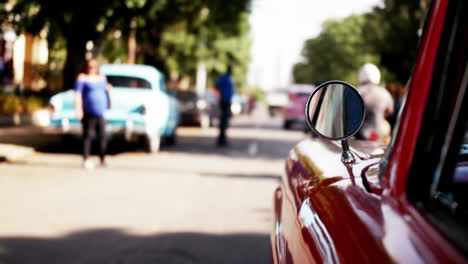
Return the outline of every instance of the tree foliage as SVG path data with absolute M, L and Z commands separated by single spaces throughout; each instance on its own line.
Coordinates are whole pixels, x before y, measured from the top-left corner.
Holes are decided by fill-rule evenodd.
M 236 65 L 235 75 L 240 83 L 245 77 L 249 60 L 250 42 L 248 38 L 249 27 L 247 13 L 249 6 L 250 0 L 242 0 L 226 2 L 215 0 L 179 0 L 167 2 L 163 9 L 155 8 L 149 8 L 147 13 L 142 14 L 137 32 L 138 40 L 141 44 L 140 54 L 144 63 L 154 65 L 166 73 L 175 72 L 194 75 L 198 61 L 204 61 L 208 69 L 211 73 L 224 71 L 225 65 L 232 63 Z
M 17 0 L 9 12 L 2 15 L 2 21 L 6 20 L 19 31 L 25 31 L 36 35 L 46 27 L 48 27 L 49 35 L 49 46 L 53 46 L 54 42 L 61 36 L 66 40 L 66 58 L 64 70 L 64 83 L 65 87 L 71 87 L 76 75 L 80 70 L 85 59 L 86 47 L 87 41 L 98 39 L 103 31 L 111 27 L 113 22 L 117 17 L 115 11 L 123 7 L 121 1 L 109 0 L 102 0 L 98 1 L 88 0 L 60 1 L 62 0 Z
M 370 12 L 364 15 L 356 16 L 351 16 L 341 21 L 332 20 L 324 23 L 322 33 L 317 37 L 306 41 L 303 51 L 304 61 L 295 65 L 293 71 L 293 75 L 296 82 L 314 83 L 318 81 L 334 79 L 339 79 L 355 83 L 359 66 L 365 63 L 373 63 L 378 65 L 385 81 L 392 82 L 405 83 L 410 75 L 415 60 L 419 38 L 419 32 L 428 2 L 427 0 L 384 0 L 384 7 L 376 7 Z
M 378 58 L 374 53 L 370 52 L 363 38 L 363 26 L 365 22 L 365 17 L 361 15 L 354 15 L 342 20 L 329 20 L 324 23 L 322 32 L 315 38 L 307 40 L 304 46 L 302 53 L 305 61 L 294 66 L 293 71 L 294 78 L 297 83 L 316 83 L 327 80 L 340 79 L 352 83 L 357 83 L 357 72 L 360 66 L 367 62 L 378 63 Z
M 364 36 L 365 40 L 375 53 L 379 55 L 381 64 L 387 70 L 392 73 L 396 82 L 405 83 L 409 77 L 416 59 L 418 45 L 420 36 L 419 34 L 427 6 L 427 1 L 421 0 L 384 0 L 384 7 L 375 7 L 372 12 L 366 14 L 366 22 L 364 26 Z
M 66 49 L 66 60 L 64 70 L 65 87 L 70 87 L 85 58 L 87 40 L 92 40 L 99 51 L 103 52 L 107 61 L 121 61 L 126 55 L 126 40 L 132 31 L 136 32 L 137 46 L 137 62 L 153 65 L 167 74 L 170 69 L 192 74 L 197 61 L 203 59 L 210 65 L 210 69 L 219 70 L 219 64 L 210 62 L 217 59 L 224 65 L 228 63 L 226 57 L 233 58 L 232 62 L 239 63 L 245 73 L 249 58 L 247 54 L 250 44 L 247 40 L 246 15 L 249 8 L 250 0 L 229 1 L 207 0 L 73 0 L 66 1 L 55 0 L 17 0 L 9 12 L 0 12 L 0 21 L 7 21 L 19 31 L 26 31 L 37 34 L 46 27 L 48 31 L 49 47 L 56 47 L 55 43 L 64 40 Z

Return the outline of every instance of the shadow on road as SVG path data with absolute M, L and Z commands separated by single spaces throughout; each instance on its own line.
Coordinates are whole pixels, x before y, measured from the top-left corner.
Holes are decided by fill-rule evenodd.
M 263 174 L 228 174 L 210 173 L 200 173 L 201 176 L 218 177 L 234 178 L 251 179 L 274 180 L 280 182 L 281 180 L 281 176 L 277 175 Z
M 288 139 L 243 138 L 233 138 L 229 139 L 229 147 L 216 147 L 216 138 L 205 136 L 188 136 L 186 137 L 179 137 L 176 145 L 162 150 L 172 153 L 185 153 L 201 155 L 217 155 L 226 156 L 232 158 L 258 158 L 276 160 L 283 160 L 287 157 L 289 152 L 295 144 L 297 144 L 298 140 Z
M 0 128 L 0 144 L 11 144 L 29 147 L 33 148 L 37 151 L 47 153 L 82 154 L 82 148 L 81 137 L 77 136 L 65 136 L 58 134 L 45 132 L 43 129 L 35 127 L 12 127 L 8 128 Z M 124 152 L 143 150 L 142 145 L 126 143 L 118 139 L 112 139 L 108 145 L 108 151 L 110 155 L 118 154 Z M 97 146 L 93 146 L 92 150 L 98 150 Z
M 37 147 L 36 148 L 37 151 L 45 153 L 68 154 L 76 154 L 81 155 L 83 147 L 82 146 L 82 141 L 80 137 L 65 137 L 60 140 L 52 143 Z M 121 153 L 127 152 L 144 151 L 143 145 L 135 142 L 126 142 L 122 139 L 109 139 L 107 146 L 107 155 L 117 155 Z M 96 141 L 93 141 L 92 150 L 92 154 L 97 155 L 98 146 Z
M 164 144 L 160 147 L 162 152 L 173 153 L 180 153 L 200 155 L 208 155 L 225 156 L 231 158 L 256 158 L 276 160 L 281 159 L 285 159 L 291 149 L 298 141 L 293 139 L 282 139 L 239 137 L 230 139 L 230 146 L 221 148 L 216 146 L 216 138 L 211 136 L 197 135 L 179 135 L 175 145 L 168 145 Z M 10 138 L 0 138 L 0 143 L 15 144 L 32 147 L 37 151 L 45 153 L 64 154 L 75 154 L 80 155 L 82 151 L 81 139 L 77 137 L 58 138 L 60 137 L 44 134 L 38 134 L 30 136 L 15 136 L 14 139 Z M 128 152 L 144 152 L 143 145 L 131 142 L 127 142 L 117 139 L 113 139 L 108 142 L 108 155 L 116 155 Z M 94 144 L 92 148 L 94 155 L 98 147 Z
M 197 233 L 169 233 L 144 236 L 129 234 L 117 229 L 101 229 L 73 233 L 57 238 L 19 237 L 6 237 L 0 238 L 0 263 L 19 264 L 38 264 L 42 263 L 53 264 L 81 263 L 85 264 L 94 263 L 142 264 L 147 263 L 224 263 L 228 264 L 241 263 L 271 263 L 271 254 L 269 236 L 265 234 L 254 234 L 246 233 L 221 235 Z
M 232 130 L 227 133 L 233 135 L 230 138 L 230 146 L 225 148 L 218 148 L 216 145 L 216 139 L 217 133 L 212 131 L 208 133 L 202 129 L 193 131 L 188 134 L 180 133 L 177 138 L 177 143 L 173 145 L 162 144 L 161 151 L 171 153 L 184 153 L 200 155 L 209 155 L 226 156 L 232 158 L 260 158 L 277 160 L 286 158 L 290 149 L 299 141 L 297 136 L 288 136 L 288 132 L 283 131 L 278 125 L 266 123 L 259 126 L 254 123 L 239 123 L 234 125 Z M 38 128 L 30 127 L 20 127 L 0 130 L 0 143 L 14 144 L 31 147 L 37 151 L 45 153 L 66 154 L 74 154 L 81 155 L 82 149 L 81 138 L 72 136 L 66 137 L 58 134 L 48 133 Z M 143 152 L 145 147 L 141 144 L 130 142 L 126 142 L 122 139 L 118 138 L 114 138 L 108 142 L 108 155 L 116 155 L 127 152 Z M 92 151 L 98 150 L 97 146 L 93 146 Z

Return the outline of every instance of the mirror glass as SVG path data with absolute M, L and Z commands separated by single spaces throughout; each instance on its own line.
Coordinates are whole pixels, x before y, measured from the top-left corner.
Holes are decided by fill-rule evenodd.
M 349 84 L 339 81 L 330 81 L 319 86 L 312 94 L 309 98 L 306 108 L 306 119 L 311 129 L 316 133 L 325 138 L 336 140 L 341 140 L 349 137 L 355 134 L 359 129 L 363 123 L 365 111 L 363 102 L 361 97 L 355 88 Z

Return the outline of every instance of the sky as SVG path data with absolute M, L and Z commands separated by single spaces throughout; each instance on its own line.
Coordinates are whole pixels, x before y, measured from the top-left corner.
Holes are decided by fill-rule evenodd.
M 252 45 L 252 61 L 249 68 L 248 79 L 249 84 L 267 90 L 272 90 L 285 87 L 292 82 L 291 72 L 292 66 L 301 60 L 301 51 L 305 40 L 315 37 L 320 33 L 321 25 L 325 20 L 330 18 L 339 19 L 354 14 L 364 13 L 371 10 L 375 5 L 381 5 L 382 0 L 253 0 L 252 12 L 250 17 Z

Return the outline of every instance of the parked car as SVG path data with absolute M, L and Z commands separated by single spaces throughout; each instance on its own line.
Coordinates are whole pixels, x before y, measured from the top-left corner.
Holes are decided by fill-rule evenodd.
M 266 100 L 270 117 L 273 117 L 281 113 L 282 109 L 288 104 L 288 98 L 287 91 L 283 90 L 276 90 L 267 93 Z
M 107 131 L 110 136 L 123 135 L 128 140 L 143 140 L 148 152 L 157 152 L 160 146 L 161 138 L 165 138 L 170 144 L 175 141 L 177 124 L 179 119 L 179 111 L 176 99 L 166 91 L 164 75 L 152 66 L 142 65 L 103 65 L 99 72 L 106 76 L 109 83 L 113 85 L 110 95 L 111 99 L 111 109 L 107 110 L 104 116 L 107 123 Z M 74 107 L 74 90 L 70 90 L 54 95 L 49 101 L 53 109 L 50 128 L 57 129 L 64 134 L 81 134 L 81 123 L 76 118 Z
M 301 84 L 296 84 L 289 87 L 288 92 L 288 104 L 284 107 L 283 112 L 283 129 L 291 129 L 294 125 L 298 125 L 302 128 L 306 127 L 306 123 L 304 113 L 304 109 L 306 105 L 308 99 L 315 86 L 311 85 Z
M 199 94 L 194 91 L 178 91 L 176 95 L 179 102 L 181 117 L 180 125 L 195 125 L 199 126 L 203 128 L 207 128 L 213 124 L 213 120 L 217 118 L 218 110 L 218 101 L 210 98 L 208 94 Z
M 274 193 L 274 229 L 271 236 L 274 263 L 468 263 L 468 114 L 468 71 L 467 62 L 468 2 L 460 0 L 435 0 L 432 4 L 423 32 L 417 61 L 392 139 L 388 147 L 374 142 L 352 140 L 351 136 L 359 129 L 364 117 L 362 98 L 350 84 L 336 81 L 322 84 L 314 91 L 306 107 L 307 121 L 313 131 L 323 138 L 307 138 L 292 149 L 287 160 L 282 184 Z
M 247 113 L 247 108 L 248 100 L 246 96 L 237 94 L 234 94 L 233 98 L 232 96 L 231 109 L 231 113 L 234 115 L 239 115 L 245 113 Z

